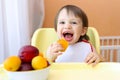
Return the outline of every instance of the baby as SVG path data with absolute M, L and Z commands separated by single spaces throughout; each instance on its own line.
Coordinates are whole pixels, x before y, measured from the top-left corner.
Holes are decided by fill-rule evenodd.
M 59 38 L 59 39 L 63 39 L 62 38 L 66 40 L 69 44 L 69 45 L 65 52 L 60 52 L 64 49 L 63 48 L 60 44 L 56 42 L 50 45 L 47 51 L 47 58 L 52 61 L 55 62 L 84 62 L 89 63 L 87 64 L 93 63 L 94 65 L 100 62 L 100 61 L 104 61 L 104 59 L 101 55 L 97 53 L 95 49 L 89 42 L 89 38 L 86 33 L 87 33 L 88 25 L 88 19 L 86 15 L 79 7 L 72 5 L 65 5 L 67 6 L 63 6 L 58 12 L 55 19 L 55 29 L 57 34 Z

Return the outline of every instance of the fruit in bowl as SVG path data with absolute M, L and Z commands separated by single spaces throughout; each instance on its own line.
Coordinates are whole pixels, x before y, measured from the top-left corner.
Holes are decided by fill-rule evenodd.
M 18 71 L 25 71 L 34 70 L 31 64 L 32 63 L 21 63 L 20 67 L 19 67 Z
M 44 54 L 40 54 L 43 52 L 41 52 L 35 47 L 31 45 L 26 45 L 20 48 L 18 56 L 11 56 L 5 59 L 4 64 L 3 62 L 4 68 L 8 74 L 9 79 L 12 80 L 28 80 L 26 79 L 31 80 L 46 80 L 47 77 L 49 72 L 50 65 L 48 61 L 43 55 Z
M 32 61 L 32 67 L 36 70 L 44 68 L 48 66 L 48 62 L 47 61 L 44 57 L 40 56 L 37 56 L 33 58 Z
M 21 64 L 21 61 L 19 57 L 17 56 L 11 56 L 9 57 L 5 60 L 3 64 L 5 69 L 9 71 L 14 71 L 18 70 Z
M 35 47 L 31 45 L 26 45 L 20 48 L 18 56 L 21 58 L 22 62 L 31 62 L 32 58 L 38 55 L 39 55 L 39 50 Z

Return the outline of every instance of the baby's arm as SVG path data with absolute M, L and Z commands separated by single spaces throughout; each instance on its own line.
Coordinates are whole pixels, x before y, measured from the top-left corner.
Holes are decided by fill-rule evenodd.
M 100 62 L 106 61 L 104 57 L 100 54 L 98 54 L 96 50 L 92 45 L 93 51 L 94 52 L 89 53 L 85 60 L 85 62 L 89 64 L 93 64 L 93 66 L 99 63 Z
M 56 43 L 51 44 L 49 47 L 47 51 L 47 55 L 46 56 L 49 61 L 54 62 L 57 57 L 57 56 L 62 54 L 62 52 L 59 52 L 63 50 L 63 48 L 59 43 L 55 42 Z

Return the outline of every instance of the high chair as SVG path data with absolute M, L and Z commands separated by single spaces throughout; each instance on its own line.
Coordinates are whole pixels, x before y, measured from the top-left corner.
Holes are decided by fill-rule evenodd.
M 38 48 L 40 52 L 42 52 L 44 55 L 45 56 L 46 51 L 49 45 L 54 42 L 58 40 L 57 34 L 56 33 L 54 29 L 55 28 L 40 28 L 38 29 L 34 32 L 34 33 L 32 37 L 31 44 L 32 45 Z M 99 54 L 100 52 L 100 42 L 98 33 L 96 29 L 92 27 L 88 27 L 88 32 L 87 33 L 90 39 L 90 41 L 92 44 L 96 49 Z

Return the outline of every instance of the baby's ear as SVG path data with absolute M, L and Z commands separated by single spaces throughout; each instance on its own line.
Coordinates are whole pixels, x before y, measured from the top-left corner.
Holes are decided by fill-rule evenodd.
M 83 27 L 82 31 L 81 36 L 84 36 L 87 32 L 88 27 Z

